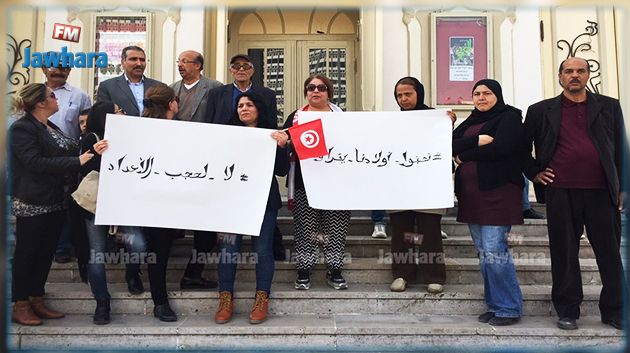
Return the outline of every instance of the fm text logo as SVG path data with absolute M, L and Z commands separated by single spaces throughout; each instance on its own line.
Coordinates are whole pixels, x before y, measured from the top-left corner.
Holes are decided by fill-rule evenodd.
M 53 32 L 52 37 L 54 39 L 78 43 L 80 38 L 81 31 L 81 27 L 69 25 L 65 24 L 55 23 L 53 28 Z

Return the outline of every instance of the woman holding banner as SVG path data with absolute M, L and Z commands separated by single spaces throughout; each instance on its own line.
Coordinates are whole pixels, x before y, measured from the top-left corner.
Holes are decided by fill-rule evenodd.
M 484 283 L 484 294 L 487 307 L 487 312 L 479 316 L 478 321 L 496 326 L 510 325 L 518 322 L 522 313 L 522 295 L 511 255 L 508 249 L 507 238 L 512 225 L 523 223 L 521 195 L 524 184 L 519 161 L 520 149 L 519 145 L 523 132 L 521 111 L 504 103 L 501 86 L 497 81 L 489 79 L 479 80 L 473 87 L 472 94 L 475 108 L 469 117 L 453 131 L 453 157 L 458 167 L 455 173 L 455 190 L 458 200 L 458 212 L 457 221 L 467 223 L 480 258 L 480 268 Z
M 155 257 L 155 261 L 149 263 L 148 267 L 151 295 L 154 305 L 153 313 L 155 317 L 164 322 L 172 322 L 177 321 L 177 316 L 170 306 L 168 300 L 166 288 L 166 273 L 168 262 L 168 258 L 173 241 L 176 237 L 176 230 L 169 228 L 144 227 L 148 244 L 148 248 Z M 172 120 L 179 110 L 179 98 L 175 93 L 173 89 L 164 84 L 156 84 L 148 89 L 145 93 L 143 117 Z
M 306 290 L 310 288 L 310 274 L 319 259 L 318 243 L 322 243 L 324 254 L 328 269 L 326 275 L 328 284 L 336 290 L 347 289 L 347 283 L 341 274 L 345 252 L 345 243 L 351 215 L 350 211 L 344 210 L 318 210 L 309 206 L 300 168 L 300 164 L 295 151 L 290 150 L 291 166 L 287 180 L 289 192 L 289 207 L 293 212 L 295 231 L 295 247 L 298 273 L 295 283 L 295 289 Z M 319 74 L 309 76 L 304 83 L 304 95 L 309 103 L 289 115 L 284 125 L 284 129 L 298 125 L 298 116 L 300 111 L 312 111 L 339 112 L 343 111 L 329 100 L 333 95 L 333 85 L 326 76 Z
M 249 317 L 250 323 L 255 324 L 261 323 L 267 319 L 270 293 L 275 267 L 273 248 L 273 241 L 278 211 L 282 206 L 277 179 L 272 176 L 268 199 L 259 236 L 251 236 L 252 242 L 256 255 L 256 286 L 255 301 Z M 218 267 L 219 287 L 219 296 L 220 300 L 214 321 L 219 324 L 227 323 L 231 320 L 233 312 L 233 295 L 237 264 L 241 248 L 243 236 L 238 234 L 219 233 L 219 243 L 221 250 Z M 262 97 L 250 90 L 241 94 L 237 99 L 234 116 L 230 120 L 230 125 L 244 126 L 250 128 L 260 128 L 275 129 L 275 117 L 271 114 Z M 285 176 L 288 171 L 288 159 L 286 149 L 288 134 L 283 131 L 272 131 L 271 136 L 277 143 L 274 174 L 280 176 Z
M 89 244 L 90 256 L 87 267 L 88 281 L 96 303 L 96 307 L 92 323 L 99 325 L 107 324 L 111 321 L 110 314 L 110 294 L 108 290 L 105 265 L 106 261 L 107 243 L 109 225 L 94 225 L 95 215 L 87 210 L 81 209 L 86 228 L 87 239 Z M 122 114 L 121 108 L 110 102 L 98 102 L 93 105 L 88 114 L 86 125 L 86 134 L 81 140 L 81 150 L 95 153 L 94 158 L 84 165 L 81 170 L 81 178 L 86 177 L 92 171 L 100 171 L 102 153 L 108 149 L 107 141 L 103 140 L 105 128 L 106 114 Z M 128 226 L 119 226 L 116 232 L 122 235 L 122 240 L 127 251 L 131 253 L 141 253 L 146 251 L 146 244 L 141 228 Z M 127 263 L 126 268 L 126 278 L 138 274 L 139 264 Z
M 427 292 L 432 293 L 442 293 L 446 274 L 443 246 L 441 232 L 441 218 L 446 209 L 436 209 L 434 210 L 414 210 L 394 211 L 390 213 L 390 219 L 392 230 L 392 237 L 391 250 L 393 255 L 392 270 L 394 280 L 390 287 L 391 291 L 399 292 L 405 291 L 408 283 L 422 283 L 427 284 Z M 394 94 L 397 103 L 401 111 L 433 109 L 423 103 L 424 97 L 424 86 L 415 77 L 405 77 L 396 82 Z M 453 122 L 456 118 L 454 113 L 449 112 L 449 116 Z M 404 256 L 413 252 L 414 256 Z

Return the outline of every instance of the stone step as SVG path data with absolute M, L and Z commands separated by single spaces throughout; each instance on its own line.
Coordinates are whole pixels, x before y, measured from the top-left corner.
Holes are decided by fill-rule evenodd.
M 273 284 L 270 305 L 270 312 L 275 315 L 292 315 L 307 314 L 328 315 L 332 313 L 339 314 L 421 314 L 444 315 L 474 315 L 484 312 L 486 308 L 484 301 L 482 284 L 468 285 L 444 285 L 444 292 L 437 294 L 427 293 L 425 285 L 410 285 L 406 292 L 390 292 L 388 284 L 351 284 L 348 289 L 339 291 L 322 284 L 314 285 L 309 291 L 295 290 L 292 284 L 286 283 Z M 68 314 L 93 314 L 95 306 L 93 296 L 87 284 L 79 283 L 53 283 L 46 286 L 46 299 L 49 306 Z M 178 283 L 167 283 L 169 302 L 178 315 L 209 315 L 215 313 L 218 303 L 218 290 L 194 291 L 181 291 Z M 133 295 L 128 292 L 125 284 L 117 283 L 108 286 L 111 297 L 112 313 L 117 314 L 134 314 L 151 315 L 154 306 L 149 291 L 139 295 Z M 523 315 L 556 316 L 551 303 L 551 285 L 522 285 L 521 289 L 523 294 Z M 236 284 L 234 299 L 236 312 L 245 313 L 251 310 L 255 289 L 254 283 Z M 598 301 L 601 285 L 586 285 L 584 289 L 584 300 L 581 306 L 581 315 L 599 315 Z
M 347 261 L 344 267 L 344 276 L 350 284 L 359 283 L 391 283 L 392 279 L 391 266 L 387 257 L 381 258 L 357 258 L 345 256 Z M 517 269 L 517 273 L 521 284 L 551 284 L 550 259 L 535 254 L 514 259 Z M 474 258 L 446 258 L 446 283 L 451 284 L 472 284 L 481 283 L 478 260 Z M 48 282 L 79 282 L 80 279 L 76 262 L 65 264 L 53 264 L 48 278 Z M 294 281 L 296 276 L 295 264 L 289 261 L 277 262 L 274 278 L 275 283 L 290 283 Z M 600 284 L 600 280 L 595 259 L 581 259 L 582 279 L 583 284 Z M 178 283 L 185 269 L 188 258 L 170 258 L 166 278 L 167 282 Z M 255 278 L 255 265 L 252 257 L 246 256 L 237 273 L 237 282 L 253 282 Z M 119 283 L 124 281 L 125 267 L 120 264 L 108 265 L 107 274 L 108 283 Z M 320 263 L 313 271 L 312 280 L 316 283 L 324 283 L 326 267 Z M 216 280 L 216 264 L 206 265 L 205 277 Z M 146 265 L 142 265 L 144 282 L 148 281 Z
M 527 346 L 543 351 L 601 349 L 621 351 L 625 344 L 623 332 L 602 324 L 597 316 L 584 316 L 579 320 L 580 330 L 566 331 L 556 328 L 554 317 L 526 316 L 516 325 L 500 327 L 495 327 L 477 322 L 476 315 L 400 315 L 396 314 L 286 315 L 272 316 L 264 323 L 257 325 L 248 324 L 247 313 L 237 313 L 231 323 L 220 325 L 214 324 L 212 315 L 181 316 L 177 322 L 169 323 L 161 322 L 149 315 L 113 315 L 111 324 L 102 326 L 93 325 L 91 315 L 71 315 L 59 320 L 47 320 L 43 326 L 27 326 L 11 325 L 7 342 L 16 349 L 65 349 L 83 350 L 107 347 L 111 350 L 131 349 L 135 351 L 158 350 L 194 350 L 209 349 L 217 351 L 240 349 L 252 352 L 267 351 L 304 351 L 304 347 L 319 351 L 337 351 L 351 349 L 355 351 L 426 351 L 471 350 L 475 348 L 497 351 L 513 350 Z
M 512 236 L 547 236 L 547 223 L 546 219 L 539 220 L 535 219 L 525 219 L 523 225 L 516 225 L 512 227 L 511 232 Z M 352 216 L 348 234 L 357 235 L 364 235 L 369 236 L 372 234 L 374 226 L 373 222 L 369 216 Z M 457 222 L 454 217 L 446 216 L 442 218 L 442 230 L 446 232 L 449 236 L 470 236 L 467 224 Z M 278 226 L 282 234 L 290 235 L 294 234 L 293 218 L 290 216 L 278 216 Z M 391 228 L 388 224 L 386 228 L 388 234 L 391 234 Z
M 345 251 L 349 253 L 354 257 L 362 257 L 375 258 L 391 252 L 391 236 L 384 239 L 377 239 L 373 238 L 369 235 L 348 235 L 346 238 L 346 244 Z M 547 237 L 537 236 L 514 236 L 509 237 L 508 241 L 511 251 L 515 257 L 520 257 L 524 254 L 537 254 L 541 256 L 549 257 L 549 242 Z M 446 258 L 467 257 L 477 257 L 477 253 L 470 235 L 465 235 L 461 236 L 450 236 L 446 239 L 442 239 Z M 193 243 L 192 235 L 188 235 L 184 238 L 176 239 L 171 250 L 171 256 L 176 257 L 181 257 L 190 256 Z M 592 248 L 587 240 L 582 240 L 580 244 L 580 258 L 594 258 L 594 254 Z M 294 239 L 293 235 L 283 235 L 283 242 L 286 257 L 289 258 L 294 249 Z M 251 242 L 251 237 L 245 237 L 243 240 L 243 246 L 242 251 L 247 252 L 254 251 Z

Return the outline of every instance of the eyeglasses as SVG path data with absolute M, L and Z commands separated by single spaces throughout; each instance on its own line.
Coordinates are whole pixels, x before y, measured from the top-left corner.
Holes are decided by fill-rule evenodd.
M 182 64 L 186 65 L 184 64 L 194 63 L 198 63 L 198 62 L 193 60 L 181 59 L 182 60 L 178 60 L 177 59 L 176 64 Z
M 316 89 L 320 92 L 327 92 L 328 88 L 325 84 L 319 84 L 317 85 L 313 84 L 309 84 L 305 87 L 308 92 L 312 92 Z
M 247 63 L 240 64 L 236 63 L 229 66 L 236 71 L 238 71 L 241 69 L 245 70 L 249 70 L 253 68 L 253 67 L 251 64 Z

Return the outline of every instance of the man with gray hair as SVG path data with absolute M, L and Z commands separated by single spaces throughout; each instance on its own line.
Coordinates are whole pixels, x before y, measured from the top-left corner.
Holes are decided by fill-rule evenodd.
M 208 94 L 211 89 L 221 86 L 221 82 L 207 78 L 201 74 L 205 60 L 202 55 L 195 51 L 189 50 L 181 53 L 178 58 L 177 63 L 178 70 L 182 78 L 170 86 L 179 98 L 179 110 L 174 119 L 183 121 L 204 122 L 206 113 Z M 199 255 L 207 255 L 215 245 L 217 236 L 215 232 L 202 231 L 194 230 L 193 252 L 180 283 L 181 289 L 211 289 L 217 286 L 217 282 L 206 279 L 202 276 L 204 268 L 204 262 L 197 261 Z

